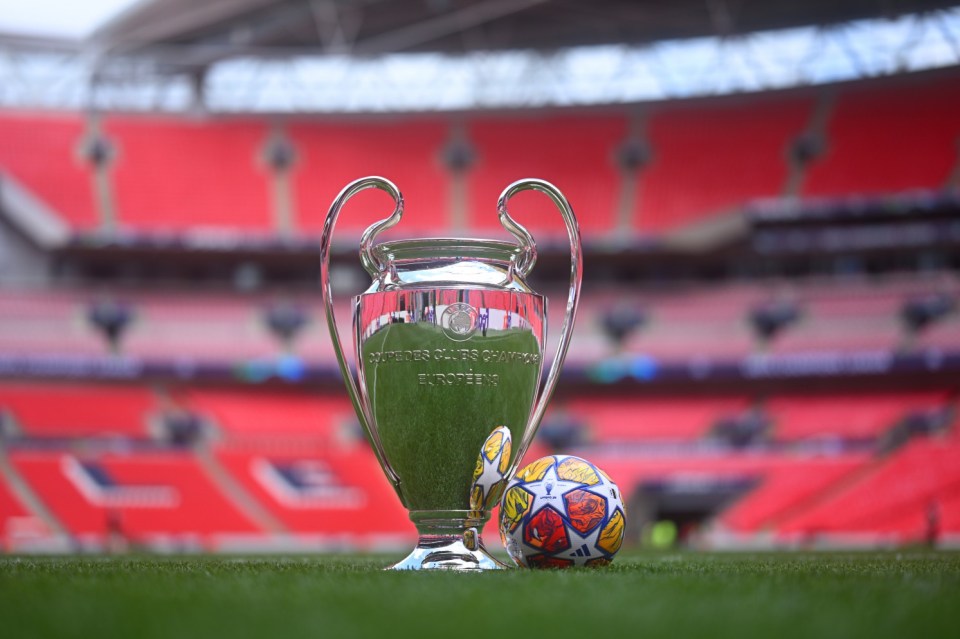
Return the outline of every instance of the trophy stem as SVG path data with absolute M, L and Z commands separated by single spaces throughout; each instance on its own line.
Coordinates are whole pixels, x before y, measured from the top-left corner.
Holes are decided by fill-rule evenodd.
M 479 517 L 475 511 L 410 511 L 410 517 L 417 527 L 419 534 L 417 546 L 406 558 L 394 565 L 390 566 L 387 570 L 438 570 L 468 572 L 503 569 L 508 567 L 489 554 L 484 546 L 479 533 L 489 515 L 484 514 Z

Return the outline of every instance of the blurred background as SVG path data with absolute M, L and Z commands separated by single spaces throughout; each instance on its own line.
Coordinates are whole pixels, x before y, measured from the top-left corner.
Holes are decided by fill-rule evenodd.
M 375 173 L 392 179 L 406 196 L 407 212 L 391 236 L 508 236 L 497 226 L 496 199 L 506 184 L 523 177 L 547 178 L 567 194 L 581 222 L 586 252 L 582 307 L 558 393 L 527 459 L 559 451 L 588 457 L 614 477 L 627 499 L 630 542 L 654 547 L 813 548 L 960 545 L 960 312 L 960 8 L 939 1 L 569 0 L 101 0 L 81 3 L 1 0 L 0 5 L 0 549 L 9 552 L 381 550 L 408 547 L 416 533 L 379 470 L 345 396 L 320 306 L 318 237 L 328 206 L 346 182 Z M 539 241 L 533 288 L 550 295 L 553 338 L 561 325 L 569 258 L 561 217 L 534 194 L 521 194 L 512 210 Z M 347 299 L 366 287 L 357 256 L 359 232 L 391 210 L 387 197 L 366 192 L 351 203 L 338 226 L 333 275 L 341 326 L 350 323 Z

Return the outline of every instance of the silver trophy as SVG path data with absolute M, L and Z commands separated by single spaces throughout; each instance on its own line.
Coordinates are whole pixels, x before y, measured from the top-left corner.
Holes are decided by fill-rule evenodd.
M 474 571 L 506 567 L 484 549 L 480 531 L 536 432 L 554 388 L 567 351 L 578 304 L 582 267 L 579 227 L 568 201 L 553 185 L 538 179 L 519 180 L 506 188 L 498 201 L 499 220 L 517 242 L 446 238 L 405 240 L 373 244 L 379 234 L 400 222 L 405 202 L 396 185 L 381 177 L 367 177 L 352 182 L 338 195 L 328 212 L 321 241 L 321 280 L 327 319 L 340 370 L 360 422 L 382 468 L 418 530 L 420 540 L 411 554 L 390 568 Z M 571 278 L 564 323 L 552 366 L 538 399 L 546 341 L 546 300 L 525 283 L 538 255 L 533 237 L 507 213 L 508 201 L 525 189 L 541 192 L 554 201 L 566 224 L 571 250 Z M 334 316 L 329 267 L 332 234 L 342 208 L 353 195 L 370 187 L 384 190 L 396 203 L 391 216 L 366 228 L 360 240 L 360 260 L 374 281 L 366 291 L 352 300 L 356 379 L 343 350 Z

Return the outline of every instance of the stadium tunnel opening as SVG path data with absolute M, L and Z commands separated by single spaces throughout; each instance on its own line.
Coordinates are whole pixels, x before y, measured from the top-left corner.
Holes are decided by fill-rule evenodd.
M 642 482 L 635 490 L 627 505 L 629 515 L 626 539 L 643 546 L 662 549 L 695 544 L 698 533 L 728 506 L 756 487 L 761 482 L 758 478 L 750 476 L 738 477 L 724 477 L 692 475 L 652 479 Z

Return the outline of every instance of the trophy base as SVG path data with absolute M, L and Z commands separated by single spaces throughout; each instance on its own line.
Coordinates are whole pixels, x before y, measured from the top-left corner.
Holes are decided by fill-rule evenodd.
M 488 553 L 482 543 L 478 543 L 475 549 L 470 549 L 462 536 L 421 536 L 415 549 L 403 560 L 387 568 L 387 570 L 434 570 L 468 572 L 507 569 L 508 567 Z
M 415 523 L 419 533 L 419 539 L 416 548 L 403 560 L 387 569 L 390 570 L 436 570 L 466 572 L 477 572 L 491 570 L 507 569 L 508 566 L 497 560 L 485 549 L 479 532 L 489 515 L 474 511 L 420 511 L 410 511 L 411 520 Z

